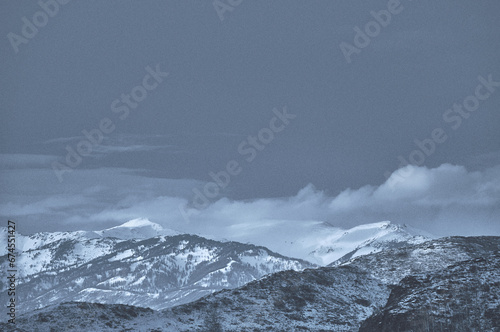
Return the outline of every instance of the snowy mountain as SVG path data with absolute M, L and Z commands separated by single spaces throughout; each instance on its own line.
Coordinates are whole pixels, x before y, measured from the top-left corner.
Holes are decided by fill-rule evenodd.
M 143 218 L 138 218 L 127 222 L 121 225 L 107 229 L 96 231 L 51 232 L 42 232 L 29 235 L 16 234 L 16 248 L 19 252 L 23 252 L 37 249 L 43 246 L 62 240 L 83 240 L 101 238 L 115 238 L 120 240 L 133 239 L 143 239 L 162 235 L 167 236 L 181 234 L 173 230 L 163 228 L 161 225 L 151 222 L 147 219 Z M 0 256 L 7 255 L 7 227 L 0 227 Z
M 298 270 L 314 266 L 307 262 L 285 257 L 261 247 L 233 242 L 219 242 L 192 235 L 177 235 L 173 236 L 159 236 L 147 239 L 121 240 L 107 237 L 90 239 L 84 237 L 78 238 L 61 239 L 22 253 L 18 258 L 18 312 L 25 312 L 51 304 L 56 304 L 65 301 L 82 301 L 106 303 L 118 303 L 139 305 L 159 309 L 196 300 L 202 296 L 224 288 L 234 288 L 261 277 L 267 274 L 289 269 Z M 5 300 L 7 286 L 4 280 L 0 280 L 0 301 Z M 7 256 L 1 256 L 0 261 L 2 268 L 7 269 Z
M 350 229 L 343 229 L 324 222 L 302 222 L 293 224 L 273 220 L 266 223 L 259 223 L 251 227 L 239 224 L 235 224 L 230 230 L 231 234 L 222 233 L 217 236 L 197 235 L 222 242 L 233 241 L 263 246 L 286 257 L 293 257 L 308 261 L 314 264 L 325 266 L 335 261 L 339 263 L 358 256 L 376 252 L 386 249 L 399 247 L 411 244 L 421 243 L 434 237 L 423 231 L 404 225 L 393 224 L 388 221 L 357 226 Z M 177 231 L 165 228 L 144 218 L 138 218 L 127 222 L 121 225 L 98 231 L 86 231 L 43 233 L 38 233 L 27 236 L 17 234 L 16 242 L 18 251 L 29 251 L 63 239 L 85 240 L 99 238 L 114 238 L 118 240 L 145 239 L 157 236 L 170 236 L 182 234 Z M 0 226 L 0 233 L 5 235 L 0 237 L 0 256 L 6 254 L 6 228 Z
M 254 244 L 266 247 L 285 256 L 299 258 L 320 265 L 325 266 L 339 259 L 343 261 L 350 258 L 391 248 L 412 244 L 421 243 L 434 237 L 425 232 L 403 225 L 392 224 L 387 221 L 357 226 L 350 229 L 335 227 L 328 223 L 315 221 L 291 221 L 269 220 L 256 223 L 236 223 L 226 230 L 222 228 L 219 237 L 211 237 L 215 239 L 227 238 L 235 241 Z
M 221 324 L 231 330 L 240 330 L 237 326 L 250 330 L 286 330 L 292 328 L 313 331 L 327 330 L 340 331 L 357 331 L 362 322 L 382 310 L 394 288 L 402 279 L 413 275 L 438 274 L 449 266 L 476 259 L 487 259 L 491 274 L 486 267 L 481 282 L 499 286 L 500 269 L 491 257 L 500 251 L 500 237 L 453 237 L 433 240 L 420 244 L 388 250 L 359 257 L 348 263 L 333 267 L 327 267 L 299 272 L 285 271 L 274 274 L 248 284 L 236 290 L 225 290 L 194 302 L 165 311 L 169 323 L 176 327 L 172 330 L 185 331 L 198 327 L 189 320 L 199 321 L 216 307 Z M 492 288 L 492 295 L 478 310 L 484 314 L 490 308 L 498 308 L 500 293 L 498 288 Z M 478 276 L 472 269 L 466 279 L 457 278 L 454 282 L 466 284 Z M 477 284 L 465 285 L 462 291 Z M 489 281 L 484 280 L 488 276 L 492 277 Z M 244 308 L 243 313 L 237 308 Z M 411 320 L 411 315 L 405 318 Z
M 288 258 L 262 247 L 234 242 L 219 242 L 192 235 L 181 235 L 175 231 L 167 229 L 146 219 L 135 219 L 121 225 L 98 231 L 88 231 L 41 233 L 25 236 L 17 234 L 16 242 L 20 251 L 16 263 L 18 270 L 18 288 L 21 292 L 19 310 L 28 310 L 65 301 L 82 301 L 139 305 L 160 309 L 195 300 L 220 289 L 237 287 L 268 274 L 288 269 L 298 270 L 315 266 L 299 259 Z M 340 258 L 335 264 L 340 264 L 350 258 L 386 249 L 423 241 L 424 237 L 405 226 L 393 225 L 388 222 L 383 222 L 342 230 L 322 223 L 322 241 L 313 231 L 311 240 L 316 238 L 319 242 L 309 247 L 290 242 L 294 248 L 305 248 L 300 256 L 324 263 Z M 0 258 L 0 267 L 7 271 L 8 260 L 5 252 Z M 288 234 L 271 234 L 278 244 Z M 6 289 L 5 281 L 0 280 L 0 292 Z M 6 251 L 6 243 L 0 243 L 2 249 Z M 5 292 L 0 295 L 0 300 L 5 296 Z
M 128 239 L 144 239 L 161 235 L 174 235 L 179 233 L 175 231 L 163 228 L 159 225 L 146 219 L 135 219 L 118 226 L 98 231 L 50 232 L 37 233 L 27 236 L 16 233 L 16 248 L 19 253 L 16 262 L 19 277 L 24 278 L 45 271 L 65 270 L 76 265 L 80 265 L 99 257 L 114 252 L 117 244 Z M 5 235 L 0 237 L 0 267 L 5 268 L 7 264 L 6 257 L 1 257 L 7 254 L 6 236 L 7 228 L 2 226 L 0 233 Z
M 343 264 L 353 266 L 371 274 L 374 277 L 388 284 L 396 284 L 406 276 L 442 270 L 444 267 L 449 266 L 461 261 L 465 261 L 488 256 L 496 252 L 500 251 L 500 237 L 450 237 L 431 240 L 417 245 L 387 250 L 374 254 L 357 257 Z
M 37 249 L 45 245 L 64 239 L 88 239 L 101 237 L 93 231 L 75 231 L 73 232 L 45 232 L 37 233 L 26 236 L 16 232 L 16 251 L 22 252 Z M 0 256 L 7 255 L 7 227 L 0 227 Z
M 220 324 L 224 331 L 286 331 L 290 330 L 319 331 L 368 331 L 413 331 L 417 330 L 478 331 L 497 331 L 499 327 L 498 314 L 500 307 L 500 237 L 451 237 L 384 251 L 355 258 L 339 265 L 299 271 L 281 271 L 251 282 L 236 289 L 219 291 L 193 302 L 158 311 L 128 306 L 79 303 L 67 303 L 51 306 L 25 314 L 18 318 L 17 327 L 22 331 L 48 331 L 65 326 L 72 330 L 87 331 L 187 331 L 206 330 Z M 1 329 L 8 330 L 6 325 L 0 325 Z
M 409 245 L 422 243 L 432 238 L 432 235 L 405 225 L 392 224 L 388 221 L 383 222 L 357 226 L 353 228 L 343 231 L 341 235 L 336 234 L 333 238 L 329 238 L 323 241 L 322 244 L 308 254 L 324 265 L 333 263 L 339 264 L 353 258 L 382 251 L 388 249 L 403 247 Z

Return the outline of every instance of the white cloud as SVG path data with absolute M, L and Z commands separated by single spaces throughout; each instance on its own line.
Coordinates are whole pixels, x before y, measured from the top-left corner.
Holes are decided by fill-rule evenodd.
M 75 170 L 66 181 L 60 184 L 49 169 L 9 169 L 1 171 L 1 179 L 3 187 L 13 189 L 3 195 L 0 210 L 2 219 L 15 217 L 31 231 L 39 231 L 48 227 L 54 229 L 100 229 L 136 218 L 142 217 L 180 231 L 197 233 L 212 236 L 235 237 L 261 229 L 273 230 L 273 225 L 278 225 L 299 231 L 304 224 L 319 224 L 324 221 L 336 226 L 347 227 L 386 220 L 396 223 L 406 223 L 439 235 L 500 235 L 500 165 L 472 173 L 462 166 L 444 164 L 436 168 L 409 166 L 396 172 L 384 183 L 379 186 L 366 186 L 356 189 L 347 189 L 332 198 L 309 184 L 292 197 L 272 198 L 238 201 L 222 198 L 201 211 L 189 207 L 188 200 L 193 197 L 192 188 L 200 187 L 204 184 L 193 180 L 177 180 L 145 177 L 130 169 L 117 169 Z M 180 206 L 189 217 L 189 222 L 185 221 Z
M 360 224 L 388 220 L 398 223 L 406 223 L 441 235 L 464 234 L 500 234 L 500 165 L 481 172 L 468 172 L 464 167 L 444 164 L 437 168 L 431 169 L 424 167 L 408 166 L 398 172 L 407 176 L 397 183 L 390 178 L 380 186 L 367 186 L 357 189 L 347 189 L 334 197 L 327 197 L 323 192 L 315 190 L 312 185 L 308 185 L 294 197 L 278 199 L 261 199 L 250 202 L 220 200 L 202 211 L 191 211 L 191 221 L 200 222 L 204 220 L 219 224 L 231 224 L 251 221 L 255 223 L 272 219 L 278 220 L 311 220 L 326 221 L 336 226 L 351 227 Z

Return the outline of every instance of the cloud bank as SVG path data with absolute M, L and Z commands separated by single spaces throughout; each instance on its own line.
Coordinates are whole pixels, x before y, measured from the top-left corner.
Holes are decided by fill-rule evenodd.
M 268 198 L 240 201 L 224 197 L 202 210 L 192 209 L 189 200 L 192 196 L 192 189 L 202 187 L 205 183 L 194 180 L 145 177 L 137 170 L 114 168 L 75 170 L 65 183 L 57 183 L 50 169 L 37 167 L 39 163 L 50 161 L 52 156 L 30 157 L 26 155 L 21 156 L 22 162 L 14 162 L 15 158 L 5 154 L 2 159 L 0 181 L 5 189 L 0 206 L 0 218 L 17 220 L 22 232 L 31 232 L 49 230 L 101 229 L 113 226 L 135 218 L 144 217 L 162 225 L 183 232 L 196 233 L 214 237 L 218 235 L 231 236 L 231 232 L 244 231 L 275 223 L 288 223 L 292 227 L 309 222 L 326 222 L 334 226 L 347 227 L 386 220 L 419 228 L 439 236 L 452 235 L 500 235 L 500 165 L 472 172 L 461 166 L 446 164 L 432 169 L 410 165 L 395 172 L 380 186 L 365 186 L 355 189 L 347 189 L 335 196 L 331 196 L 309 184 L 292 197 Z

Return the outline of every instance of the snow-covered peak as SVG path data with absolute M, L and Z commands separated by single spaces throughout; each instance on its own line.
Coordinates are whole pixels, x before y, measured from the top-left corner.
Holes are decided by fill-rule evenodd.
M 121 239 L 144 239 L 153 237 L 158 236 L 169 236 L 181 234 L 179 232 L 169 229 L 165 229 L 160 225 L 156 223 L 152 222 L 146 218 L 137 218 L 126 222 L 123 224 L 106 229 L 94 232 L 103 237 L 113 237 Z
M 110 228 L 110 229 L 123 228 L 129 228 L 148 227 L 152 227 L 150 228 L 160 231 L 164 228 L 162 226 L 156 223 L 151 222 L 149 219 L 145 218 L 136 218 L 124 223 L 121 225 Z
M 405 225 L 394 224 L 389 221 L 384 221 L 356 226 L 348 229 L 335 226 L 327 222 L 313 220 L 309 221 L 299 220 L 263 220 L 259 221 L 235 223 L 225 229 L 220 230 L 218 239 L 226 238 L 235 241 L 254 244 L 266 247 L 285 256 L 303 259 L 315 264 L 327 265 L 349 254 L 350 258 L 382 250 L 387 247 L 401 246 L 407 244 L 419 243 L 433 237 Z
M 424 242 L 435 237 L 427 233 L 405 225 L 393 224 L 389 221 L 380 222 L 356 226 L 350 229 L 344 230 L 341 236 L 326 244 L 324 243 L 319 247 L 310 253 L 311 256 L 319 260 L 325 265 L 337 260 L 341 262 L 356 257 L 381 251 L 386 249 Z

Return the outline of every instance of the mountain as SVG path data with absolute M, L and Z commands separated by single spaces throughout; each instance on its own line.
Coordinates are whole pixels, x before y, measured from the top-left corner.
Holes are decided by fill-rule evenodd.
M 272 221 L 250 225 L 235 224 L 226 233 L 222 232 L 219 236 L 197 235 L 226 243 L 229 240 L 263 246 L 286 257 L 295 257 L 317 265 L 325 266 L 337 261 L 337 264 L 358 256 L 381 251 L 386 249 L 399 247 L 423 242 L 434 237 L 426 232 L 404 225 L 397 225 L 387 221 L 357 226 L 350 229 L 335 227 L 325 222 L 305 221 L 295 223 L 272 220 Z M 164 228 L 160 225 L 143 218 L 138 218 L 127 222 L 121 225 L 98 231 L 86 231 L 43 233 L 38 233 L 26 236 L 17 233 L 16 246 L 19 251 L 29 251 L 63 239 L 85 240 L 99 238 L 114 238 L 118 240 L 145 239 L 157 236 L 169 236 L 182 234 L 174 230 Z M 0 256 L 7 254 L 6 248 L 7 228 L 1 226 L 0 234 L 4 234 L 0 239 Z
M 492 257 L 500 251 L 500 237 L 453 237 L 431 240 L 424 243 L 386 250 L 376 253 L 358 257 L 344 264 L 299 272 L 289 271 L 279 272 L 248 284 L 238 289 L 222 291 L 194 302 L 166 310 L 167 322 L 176 327 L 172 330 L 185 331 L 197 327 L 190 319 L 197 322 L 212 310 L 216 310 L 222 325 L 234 330 L 238 330 L 237 325 L 249 330 L 286 330 L 290 329 L 316 331 L 326 330 L 341 331 L 357 331 L 361 323 L 380 311 L 386 305 L 393 288 L 398 286 L 407 277 L 438 273 L 450 266 L 476 259 L 486 259 L 484 274 L 475 274 L 471 269 L 467 278 L 457 278 L 456 283 L 464 283 L 464 288 L 456 287 L 459 292 L 478 284 L 468 284 L 472 280 L 493 277 L 487 283 L 494 285 L 499 283 L 498 275 L 500 270 Z M 477 309 L 487 316 L 490 308 L 497 308 L 500 295 L 498 288 L 491 287 L 491 296 Z M 410 315 L 405 318 L 411 321 Z
M 318 265 L 325 266 L 337 260 L 343 261 L 357 256 L 377 252 L 385 249 L 421 243 L 434 237 L 430 234 L 404 225 L 393 224 L 389 221 L 375 223 L 357 226 L 350 229 L 335 227 L 328 223 L 315 221 L 291 221 L 270 220 L 257 223 L 234 223 L 228 230 L 221 229 L 221 233 L 218 238 L 228 238 L 235 241 L 254 244 L 264 246 L 287 257 L 296 257 Z
M 159 236 L 147 239 L 121 240 L 107 237 L 90 239 L 84 237 L 78 238 L 61 239 L 22 253 L 18 258 L 18 281 L 17 290 L 19 306 L 19 312 L 26 312 L 47 305 L 70 301 L 131 304 L 160 309 L 195 300 L 205 295 L 224 288 L 234 288 L 261 277 L 267 274 L 289 269 L 298 270 L 314 266 L 307 262 L 282 256 L 262 247 L 234 242 L 219 242 L 202 238 L 197 236 L 184 234 L 172 236 Z M 0 280 L 0 301 L 6 300 L 6 281 Z M 8 262 L 6 256 L 1 256 L 0 265 L 6 271 Z
M 357 257 L 334 266 L 298 271 L 283 271 L 271 274 L 235 289 L 226 289 L 206 296 L 193 302 L 158 311 L 134 307 L 111 305 L 93 305 L 85 303 L 68 303 L 52 306 L 22 315 L 18 318 L 17 327 L 25 331 L 47 331 L 71 324 L 81 331 L 117 331 L 130 329 L 136 331 L 202 331 L 220 324 L 224 331 L 301 331 L 420 331 L 424 330 L 435 331 L 498 331 L 499 325 L 497 312 L 500 307 L 500 237 L 452 237 L 431 240 L 424 243 L 386 250 L 376 253 Z M 6 325 L 0 326 L 6 330 Z
M 223 331 L 283 331 L 292 327 L 306 331 L 318 331 L 318 327 L 324 327 L 324 331 L 332 330 L 333 325 L 340 331 L 356 329 L 356 323 L 368 317 L 378 307 L 384 305 L 384 300 L 389 294 L 389 289 L 378 281 L 349 267 L 323 268 L 317 270 L 307 270 L 297 273 L 290 271 L 284 271 L 251 283 L 233 291 L 225 290 L 204 298 L 192 303 L 161 311 L 157 311 L 136 307 L 82 303 L 65 303 L 40 309 L 18 318 L 16 324 L 20 331 L 50 331 L 56 327 L 67 326 L 69 330 L 90 331 L 216 331 L 208 329 L 211 320 L 222 323 Z M 6 330 L 5 324 L 0 326 Z
M 101 237 L 93 231 L 75 231 L 73 232 L 45 232 L 37 233 L 26 236 L 16 232 L 16 251 L 22 252 L 37 249 L 45 245 L 64 239 L 88 239 Z M 7 255 L 7 227 L 0 227 L 0 256 Z
M 356 257 L 342 264 L 352 266 L 366 272 L 387 284 L 395 285 L 406 276 L 439 271 L 446 267 L 460 262 L 488 256 L 500 250 L 500 237 L 491 237 L 487 236 L 477 237 L 465 237 L 455 236 L 435 239 L 419 244 L 410 246 L 387 250 L 374 254 Z
M 160 225 L 153 223 L 146 219 L 135 219 L 118 226 L 98 231 L 50 232 L 37 233 L 26 236 L 18 233 L 16 235 L 16 249 L 19 253 L 16 262 L 19 278 L 25 278 L 44 271 L 52 271 L 63 270 L 76 265 L 81 265 L 93 259 L 114 252 L 117 244 L 127 239 L 143 239 L 155 236 L 179 234 L 177 232 L 162 228 Z M 7 228 L 3 226 L 0 230 L 0 256 L 7 254 Z M 6 258 L 0 257 L 0 267 L 6 268 L 7 263 Z
M 384 305 L 390 291 L 389 287 L 366 273 L 349 266 L 343 267 L 310 269 L 299 272 L 283 271 L 250 283 L 235 290 L 225 290 L 191 303 L 175 307 L 163 312 L 166 327 L 173 331 L 188 331 L 203 327 L 212 311 L 222 326 L 229 331 L 278 331 L 293 330 L 316 331 L 320 330 L 331 331 L 351 331 L 357 329 L 359 323 L 367 318 L 378 308 Z
M 120 240 L 135 239 L 143 239 L 161 235 L 168 236 L 181 234 L 179 232 L 164 228 L 160 225 L 152 222 L 144 218 L 137 218 L 129 221 L 121 225 L 106 229 L 97 231 L 84 231 L 62 232 L 43 232 L 25 235 L 16 232 L 16 249 L 21 252 L 37 249 L 45 245 L 56 242 L 60 240 L 82 240 L 100 238 L 115 238 Z M 7 255 L 7 227 L 0 227 L 0 256 Z
M 326 241 L 308 255 L 318 259 L 325 265 L 329 263 L 340 264 L 352 258 L 360 256 L 374 253 L 389 249 L 404 247 L 409 245 L 422 243 L 432 238 L 434 236 L 406 225 L 392 224 L 388 221 L 383 222 L 357 226 L 353 228 L 343 231 L 341 235 L 330 240 Z

